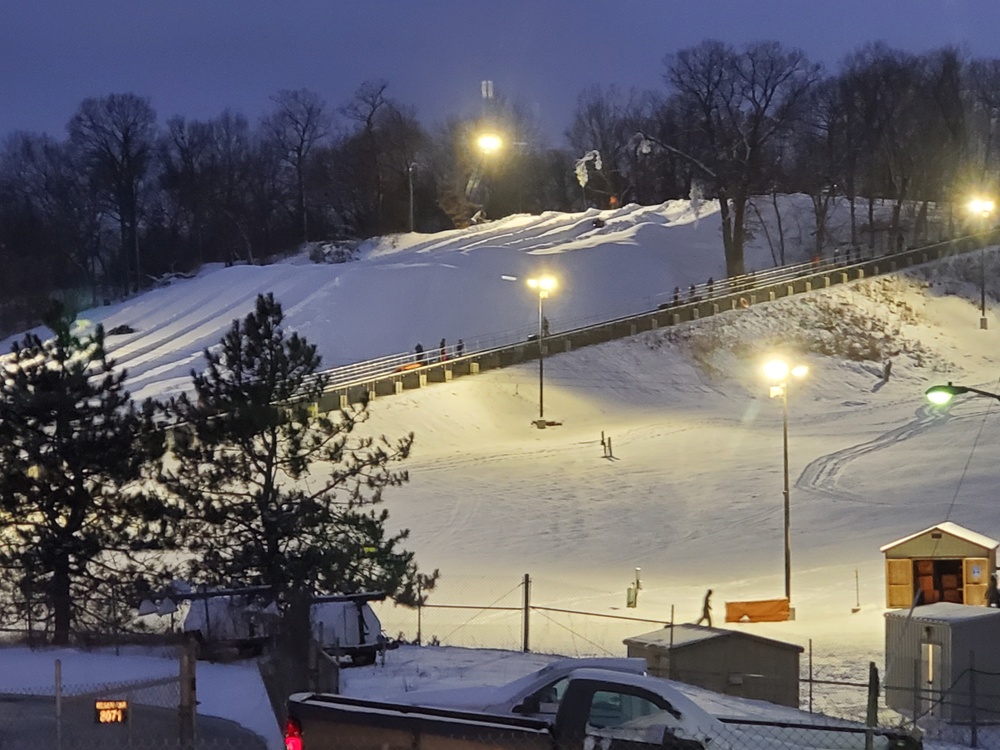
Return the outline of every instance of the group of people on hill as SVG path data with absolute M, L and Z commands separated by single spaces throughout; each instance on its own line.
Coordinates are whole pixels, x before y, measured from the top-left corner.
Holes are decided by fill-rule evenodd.
M 415 354 L 415 362 L 422 364 L 426 363 L 428 364 L 444 362 L 448 359 L 448 346 L 445 338 L 441 338 L 437 350 L 437 359 L 432 359 L 432 353 L 426 352 L 422 344 L 418 342 L 414 348 Z M 463 339 L 459 339 L 454 348 L 453 356 L 459 358 L 464 355 L 465 347 Z

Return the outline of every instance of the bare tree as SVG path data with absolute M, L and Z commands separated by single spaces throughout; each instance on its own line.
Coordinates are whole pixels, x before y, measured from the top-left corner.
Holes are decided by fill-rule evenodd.
M 377 131 L 377 120 L 380 113 L 390 103 L 385 94 L 389 82 L 381 78 L 366 81 L 359 86 L 349 102 L 341 108 L 341 113 L 358 125 L 354 137 L 357 145 L 358 161 L 361 167 L 360 184 L 362 191 L 370 193 L 372 197 L 371 201 L 375 211 L 375 226 L 381 229 L 384 192 L 381 165 L 381 156 Z
M 807 60 L 800 50 L 785 51 L 777 42 L 763 42 L 749 45 L 741 53 L 721 42 L 711 40 L 680 52 L 670 61 L 666 77 L 674 92 L 673 106 L 677 108 L 692 133 L 692 156 L 708 167 L 720 206 L 725 257 L 728 275 L 739 275 L 745 271 L 744 254 L 747 203 L 753 189 L 768 181 L 767 149 L 798 121 L 806 95 L 819 78 L 819 68 Z
M 303 242 L 309 242 L 309 230 L 306 197 L 306 179 L 308 159 L 314 148 L 330 133 L 331 117 L 325 110 L 325 103 L 319 95 L 306 89 L 282 90 L 272 97 L 276 109 L 264 119 L 265 130 L 281 152 L 283 158 L 294 171 L 297 194 L 297 203 L 301 218 Z
M 980 178 L 984 182 L 990 174 L 995 174 L 1000 168 L 995 144 L 1000 126 L 1000 59 L 980 59 L 972 62 L 968 69 L 968 85 L 970 90 L 973 124 L 971 148 L 978 155 Z
M 156 137 L 156 115 L 148 99 L 131 94 L 112 94 L 107 97 L 86 99 L 68 124 L 71 145 L 80 151 L 91 178 L 98 187 L 110 210 L 118 217 L 120 238 L 120 263 L 123 287 L 127 288 L 130 275 L 137 291 L 141 284 L 138 223 L 140 212 L 140 184 L 149 170 Z

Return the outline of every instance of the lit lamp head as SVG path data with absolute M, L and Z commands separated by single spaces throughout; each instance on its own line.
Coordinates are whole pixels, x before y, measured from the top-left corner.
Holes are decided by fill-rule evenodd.
M 993 200 L 981 198 L 973 198 L 967 205 L 969 212 L 977 214 L 987 217 L 993 210 L 995 205 Z
M 960 386 L 955 386 L 950 383 L 946 385 L 936 385 L 931 387 L 925 391 L 925 396 L 929 402 L 935 405 L 944 405 L 949 403 L 955 396 L 970 392 L 968 388 Z
M 537 291 L 540 297 L 544 298 L 548 297 L 550 292 L 554 290 L 557 286 L 557 281 L 555 277 L 549 276 L 542 276 L 534 278 L 529 278 L 526 283 L 532 290 Z
M 766 362 L 763 366 L 763 371 L 766 379 L 772 383 L 769 396 L 773 398 L 783 395 L 789 375 L 798 379 L 804 378 L 809 368 L 805 365 L 790 365 L 783 359 L 774 359 Z
M 774 359 L 766 362 L 763 366 L 763 370 L 766 378 L 773 382 L 783 382 L 790 376 L 801 379 L 808 373 L 808 367 L 805 365 L 789 365 L 786 361 L 779 359 Z
M 477 145 L 483 153 L 488 155 L 500 150 L 503 144 L 501 137 L 495 133 L 487 132 L 478 136 L 477 141 Z

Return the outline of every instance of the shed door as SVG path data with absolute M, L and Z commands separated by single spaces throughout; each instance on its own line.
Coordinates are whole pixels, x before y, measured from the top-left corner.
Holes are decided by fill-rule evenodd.
M 986 601 L 986 592 L 988 583 L 989 571 L 987 558 L 964 558 L 963 563 L 963 575 L 964 603 L 971 605 L 984 605 Z
M 886 576 L 887 598 L 886 606 L 890 608 L 905 608 L 911 606 L 914 594 L 913 561 L 908 558 L 904 559 L 886 559 Z

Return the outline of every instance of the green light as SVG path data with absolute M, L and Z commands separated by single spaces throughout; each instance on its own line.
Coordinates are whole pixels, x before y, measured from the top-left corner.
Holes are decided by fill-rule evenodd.
M 937 387 L 932 388 L 927 390 L 925 394 L 928 401 L 935 405 L 943 405 L 948 403 L 953 399 L 953 394 Z

